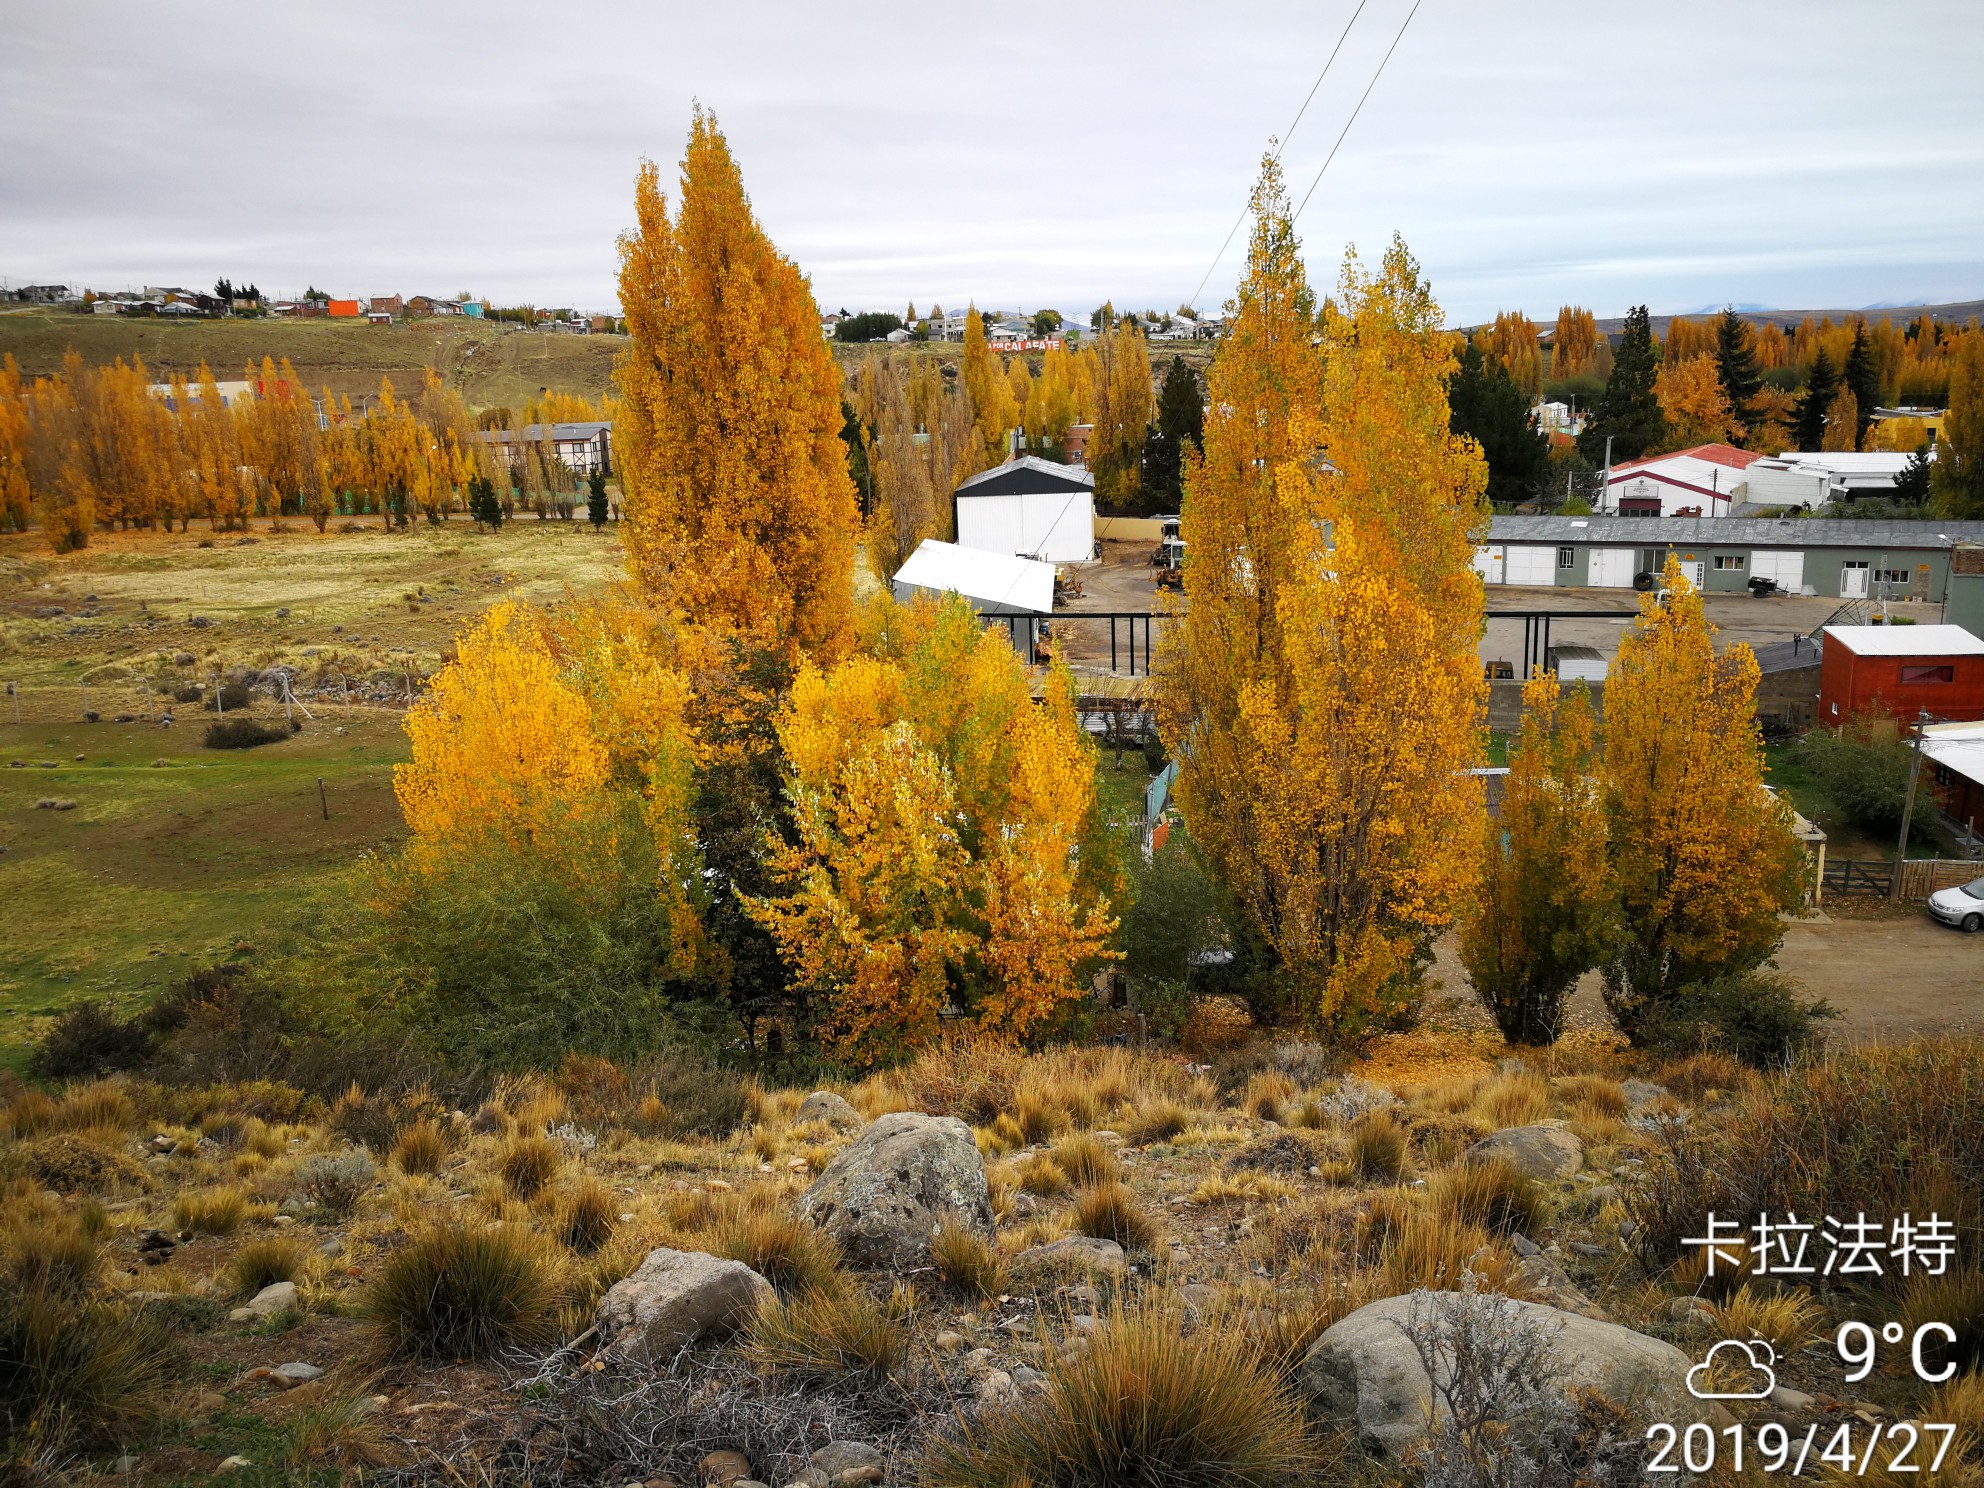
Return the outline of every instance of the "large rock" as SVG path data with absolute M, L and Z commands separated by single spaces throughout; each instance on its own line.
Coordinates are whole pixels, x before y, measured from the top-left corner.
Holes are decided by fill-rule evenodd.
M 1544 1182 L 1568 1179 L 1583 1166 L 1584 1145 L 1577 1136 L 1558 1123 L 1541 1123 L 1498 1131 L 1474 1144 L 1465 1155 L 1468 1161 L 1500 1158 L 1507 1161 L 1531 1179 Z
M 743 1263 L 696 1252 L 659 1248 L 652 1250 L 637 1269 L 606 1292 L 594 1317 L 607 1356 L 615 1361 L 645 1365 L 663 1363 L 703 1337 L 726 1334 L 748 1321 L 760 1304 L 772 1298 L 774 1290 L 763 1277 Z
M 881 1116 L 830 1162 L 801 1200 L 801 1213 L 839 1243 L 856 1266 L 903 1268 L 925 1263 L 933 1235 L 948 1221 L 988 1239 L 993 1235 L 993 1220 L 984 1165 L 969 1128 L 957 1119 L 904 1111 Z
M 860 1128 L 864 1123 L 864 1118 L 845 1098 L 832 1091 L 819 1090 L 810 1094 L 801 1102 L 796 1114 L 796 1122 L 822 1121 L 838 1128 L 851 1130 Z
M 1301 1366 L 1301 1382 L 1323 1416 L 1354 1424 L 1365 1442 L 1396 1457 L 1426 1435 L 1432 1409 L 1445 1418 L 1446 1402 L 1435 1398 L 1430 1377 L 1406 1328 L 1413 1323 L 1413 1297 L 1397 1296 L 1369 1304 L 1330 1326 L 1312 1347 Z M 1685 1386 L 1690 1359 L 1674 1346 L 1623 1327 L 1539 1304 L 1481 1294 L 1471 1297 L 1469 1305 L 1500 1310 L 1512 1323 L 1525 1322 L 1546 1328 L 1552 1340 L 1547 1354 L 1557 1388 L 1591 1387 L 1630 1410 L 1639 1422 L 1665 1421 L 1683 1424 L 1713 1419 L 1708 1403 L 1694 1399 Z M 1433 1302 L 1459 1294 L 1420 1294 L 1423 1317 L 1430 1319 Z M 1444 1379 L 1452 1360 L 1440 1359 Z

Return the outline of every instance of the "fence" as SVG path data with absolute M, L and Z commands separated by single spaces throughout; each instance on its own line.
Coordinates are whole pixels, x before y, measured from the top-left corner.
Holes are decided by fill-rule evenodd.
M 1919 859 L 1902 862 L 1899 899 L 1922 902 L 1939 889 L 1954 887 L 1984 875 L 1984 863 L 1963 860 Z M 1886 897 L 1893 893 L 1896 864 L 1883 860 L 1827 859 L 1821 884 L 1826 894 L 1870 894 Z

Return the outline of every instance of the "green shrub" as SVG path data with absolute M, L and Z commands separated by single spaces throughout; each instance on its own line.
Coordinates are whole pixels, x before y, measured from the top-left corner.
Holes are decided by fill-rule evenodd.
M 1816 1049 L 1822 1042 L 1821 1022 L 1840 1015 L 1822 1000 L 1803 1000 L 1793 983 L 1781 974 L 1759 970 L 1680 988 L 1671 1000 L 1648 1008 L 1638 1041 L 1651 1052 L 1674 1057 L 1708 1049 L 1731 1055 L 1755 1069 L 1778 1068 Z
M 65 1080 L 139 1068 L 150 1058 L 155 1037 L 142 1018 L 120 1019 L 103 1002 L 91 1000 L 74 1005 L 61 1013 L 33 1052 L 29 1068 L 39 1079 Z
M 316 1206 L 332 1217 L 343 1217 L 353 1212 L 360 1197 L 371 1188 L 377 1177 L 376 1165 L 363 1148 L 350 1148 L 336 1155 L 320 1155 L 307 1160 L 298 1171 L 299 1185 Z
M 931 1442 L 924 1465 L 925 1480 L 952 1488 L 1004 1488 L 1023 1483 L 1039 1488 L 1268 1488 L 1329 1481 L 1328 1465 L 1308 1432 L 1301 1407 L 1263 1365 L 1257 1346 L 1241 1329 L 1204 1329 L 1181 1341 L 1182 1320 L 1148 1305 L 1108 1317 L 1086 1347 L 1050 1367 L 1047 1393 L 1008 1409 L 988 1412 Z
M 300 725 L 265 722 L 250 718 L 227 717 L 208 725 L 202 737 L 202 747 L 215 750 L 248 749 L 289 739 Z
M 390 1359 L 487 1359 L 506 1349 L 539 1346 L 553 1338 L 561 1293 L 541 1240 L 514 1226 L 470 1227 L 445 1224 L 421 1234 L 387 1260 L 365 1303 L 381 1351 Z
M 1900 828 L 1913 756 L 1907 737 L 1888 720 L 1858 719 L 1840 728 L 1814 728 L 1792 751 L 1792 760 L 1809 772 L 1850 820 L 1892 842 Z M 1936 842 L 1938 814 L 1932 791 L 1917 789 L 1909 835 L 1911 844 Z
M 720 1139 L 731 1135 L 747 1119 L 749 1107 L 743 1083 L 734 1073 L 684 1054 L 671 1054 L 646 1061 L 629 1070 L 627 1078 L 630 1090 L 639 1098 L 651 1097 L 660 1103 L 659 1121 L 653 1123 L 659 1134 L 681 1137 L 702 1136 Z

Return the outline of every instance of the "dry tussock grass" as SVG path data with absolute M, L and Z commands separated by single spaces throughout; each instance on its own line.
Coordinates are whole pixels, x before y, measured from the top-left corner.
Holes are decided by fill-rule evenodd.
M 1541 1075 L 1524 1069 L 1496 1075 L 1485 1081 L 1476 1094 L 1472 1107 L 1473 1114 L 1497 1130 L 1533 1124 L 1548 1116 L 1551 1105 L 1550 1083 Z

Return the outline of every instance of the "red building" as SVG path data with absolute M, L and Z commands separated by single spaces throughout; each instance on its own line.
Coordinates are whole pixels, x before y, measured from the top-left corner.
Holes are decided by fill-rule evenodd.
M 1829 626 L 1825 628 L 1820 680 L 1818 722 L 1835 725 L 1861 713 L 1883 711 L 1912 722 L 1920 709 L 1947 721 L 1984 720 L 1984 641 L 1958 625 Z

